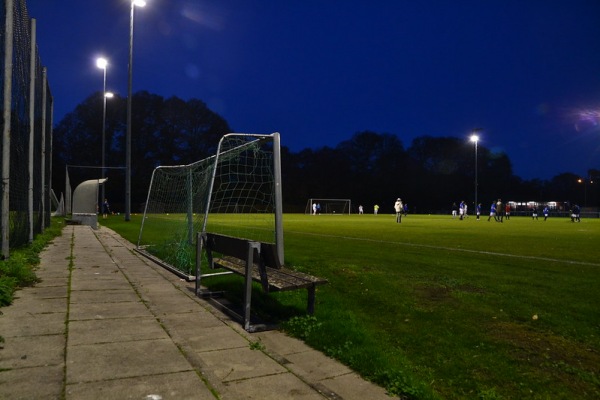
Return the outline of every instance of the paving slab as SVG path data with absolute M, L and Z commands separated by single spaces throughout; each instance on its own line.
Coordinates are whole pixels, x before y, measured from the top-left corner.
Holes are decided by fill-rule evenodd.
M 89 382 L 66 385 L 66 400 L 124 399 L 138 399 L 183 400 L 214 399 L 215 397 L 207 386 L 200 380 L 194 371 L 182 372 L 117 379 L 94 382 Z
M 250 399 L 273 400 L 322 400 L 326 397 L 315 388 L 308 385 L 296 376 L 290 373 L 282 373 L 282 374 L 263 376 L 252 379 L 245 379 L 228 382 L 224 393 L 226 398 L 235 399 Z M 363 400 L 368 400 L 370 397 L 364 397 Z
M 62 399 L 64 368 L 62 364 L 60 365 L 47 365 L 36 367 L 16 369 L 0 371 L 0 399 L 15 400 L 50 399 Z
M 26 312 L 14 312 L 20 310 L 13 310 L 12 306 L 2 310 L 4 314 L 0 319 L 0 333 L 4 338 L 17 337 L 29 337 L 34 336 L 60 334 L 64 335 L 66 327 L 66 315 L 62 313 L 32 314 Z
M 248 347 L 232 348 L 207 352 L 203 352 L 199 354 L 201 358 L 217 377 L 223 382 L 227 382 L 287 373 L 288 370 L 269 357 L 264 357 L 262 353 L 258 350 L 253 350 Z
M 62 365 L 64 360 L 65 340 L 64 335 L 43 335 L 34 337 L 17 337 L 5 338 L 4 348 L 2 351 L 2 358 L 0 358 L 0 369 L 14 369 L 36 367 L 50 365 Z
M 67 356 L 67 384 L 108 380 L 114 379 L 153 375 L 172 372 L 194 371 L 170 338 L 154 340 L 141 340 L 125 342 L 97 343 L 87 345 L 69 345 Z
M 107 319 L 122 318 L 141 317 L 149 315 L 148 309 L 140 300 L 136 301 L 116 303 L 112 302 L 92 303 L 87 304 L 81 303 L 71 303 L 70 310 L 69 318 L 71 321 L 91 319 Z
M 146 316 L 135 318 L 107 319 L 98 319 L 78 321 L 72 321 L 69 325 L 69 345 L 76 345 L 100 343 L 120 342 L 124 342 L 140 340 L 163 339 L 167 339 L 168 335 L 153 316 Z
M 83 304 L 98 303 L 111 303 L 134 302 L 141 300 L 137 294 L 129 288 L 122 289 L 112 289 L 104 290 L 100 295 L 97 290 L 84 290 L 72 291 L 70 297 L 71 303 Z

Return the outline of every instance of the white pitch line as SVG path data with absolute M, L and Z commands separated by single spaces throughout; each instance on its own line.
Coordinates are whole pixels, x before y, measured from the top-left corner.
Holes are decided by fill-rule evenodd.
M 372 239 L 333 235 L 313 233 L 293 231 L 286 230 L 287 232 L 304 235 L 327 237 L 377 243 L 401 245 L 401 246 L 427 248 L 431 249 L 452 251 L 496 256 L 543 261 L 547 261 L 575 265 L 593 266 L 600 267 L 600 263 L 596 263 L 572 260 L 556 259 L 544 257 L 517 255 L 511 254 L 477 250 L 456 248 L 419 244 L 378 240 Z

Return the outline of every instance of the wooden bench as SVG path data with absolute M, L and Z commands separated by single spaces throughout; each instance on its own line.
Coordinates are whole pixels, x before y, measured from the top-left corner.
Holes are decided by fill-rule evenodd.
M 293 290 L 306 288 L 308 293 L 307 311 L 310 315 L 314 313 L 316 285 L 326 284 L 327 280 L 286 268 L 280 262 L 275 244 L 261 242 L 213 233 L 199 234 L 198 245 L 197 275 L 199 278 L 201 272 L 200 268 L 202 249 L 206 251 L 209 267 L 213 269 L 222 268 L 245 277 L 243 324 L 246 331 L 257 331 L 256 327 L 250 324 L 251 293 L 252 281 L 259 282 L 264 292 Z

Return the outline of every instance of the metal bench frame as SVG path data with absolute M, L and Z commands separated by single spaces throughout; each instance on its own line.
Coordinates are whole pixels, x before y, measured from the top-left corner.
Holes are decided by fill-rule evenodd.
M 244 276 L 243 325 L 245 330 L 251 332 L 264 329 L 264 327 L 250 324 L 252 280 L 260 283 L 264 292 L 292 290 L 306 288 L 308 293 L 307 312 L 312 315 L 314 311 L 316 286 L 327 283 L 327 280 L 289 269 L 284 267 L 279 260 L 276 246 L 272 244 L 218 234 L 204 232 L 197 235 L 196 281 L 196 295 L 203 295 L 200 290 L 201 278 L 220 274 L 233 273 Z M 211 274 L 202 274 L 202 250 L 206 251 L 208 262 L 210 269 L 222 268 L 230 272 Z M 216 258 L 214 253 L 218 253 L 222 256 Z

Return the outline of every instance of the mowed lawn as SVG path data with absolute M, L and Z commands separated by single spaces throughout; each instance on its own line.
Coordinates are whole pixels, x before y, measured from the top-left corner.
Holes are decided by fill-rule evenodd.
M 303 291 L 270 294 L 278 303 L 298 310 L 284 328 L 330 356 L 338 358 L 366 377 L 385 387 L 393 394 L 405 398 L 478 399 L 547 399 L 600 398 L 600 219 L 588 219 L 576 224 L 565 218 L 533 219 L 529 217 L 514 217 L 501 223 L 470 217 L 462 221 L 450 216 L 408 215 L 398 225 L 393 215 L 311 215 L 285 214 L 284 219 L 286 265 L 329 279 L 329 284 L 318 289 L 315 318 L 302 315 L 306 295 Z M 111 220 L 106 223 L 118 231 L 124 224 Z M 137 219 L 124 228 L 133 233 Z

